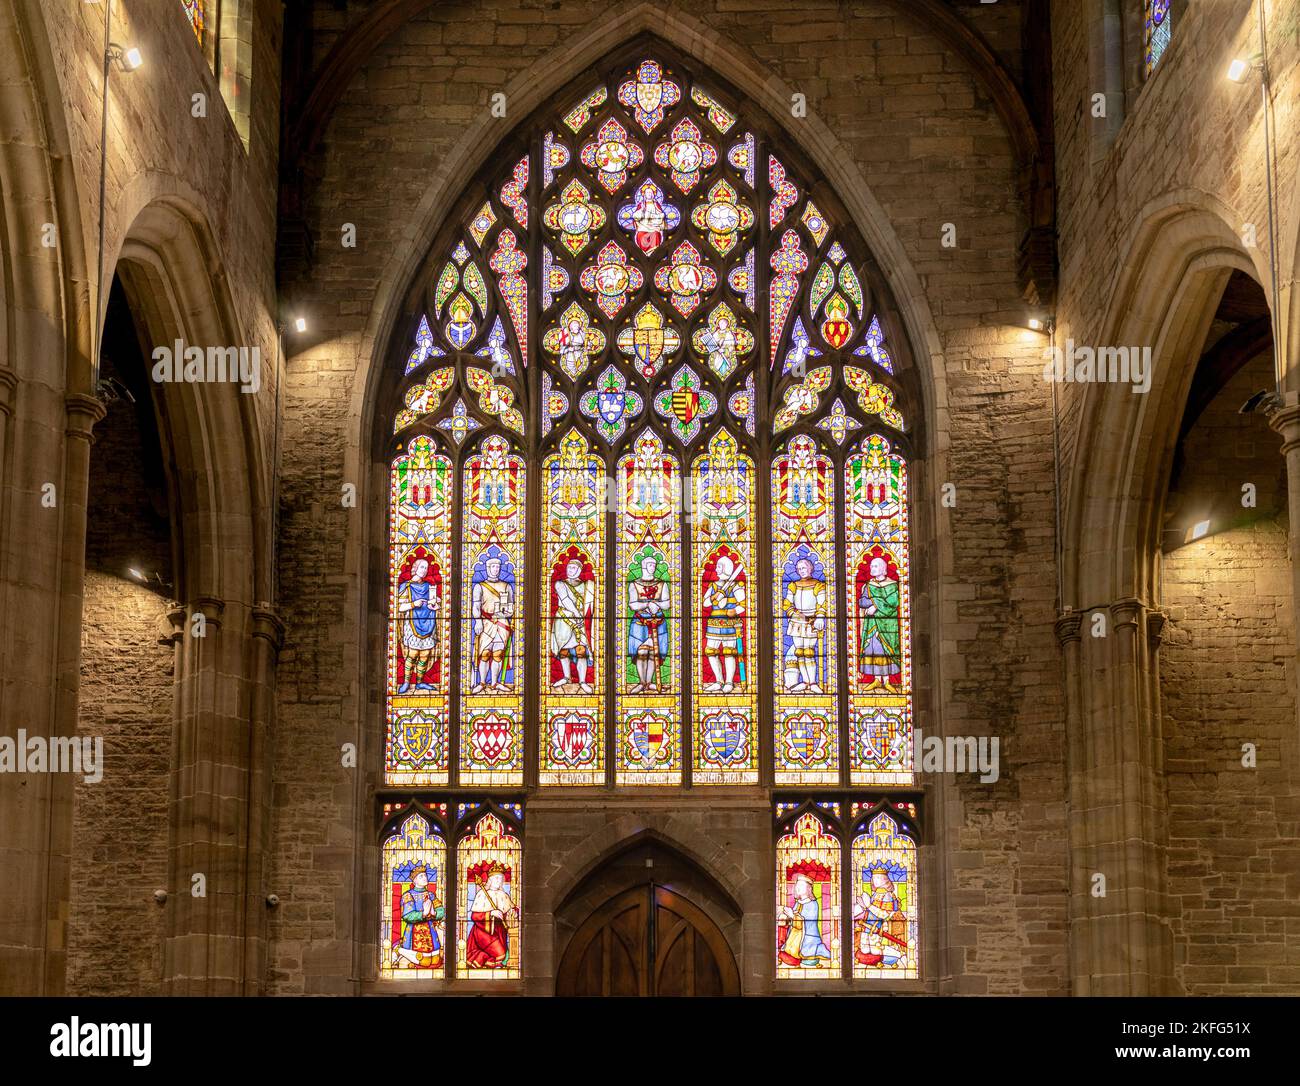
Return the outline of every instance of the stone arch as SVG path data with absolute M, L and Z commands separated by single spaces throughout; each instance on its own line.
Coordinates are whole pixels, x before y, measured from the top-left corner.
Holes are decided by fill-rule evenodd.
M 1063 528 L 1064 603 L 1077 609 L 1122 597 L 1151 598 L 1152 572 L 1141 557 L 1149 553 L 1152 525 L 1143 512 L 1158 502 L 1178 423 L 1217 296 L 1233 269 L 1244 271 L 1260 282 L 1268 280 L 1258 255 L 1244 249 L 1233 225 L 1238 219 L 1225 204 L 1200 192 L 1171 192 L 1148 205 L 1138 217 L 1123 247 L 1118 281 L 1096 339 L 1097 345 L 1151 345 L 1154 359 L 1151 392 L 1135 396 L 1128 387 L 1106 384 L 1085 385 L 1078 415 L 1079 444 L 1075 450 L 1068 486 L 1069 503 Z M 1081 542 L 1086 523 L 1111 523 L 1111 536 L 1085 550 Z M 1161 365 L 1161 359 L 1181 360 L 1181 366 Z M 1102 508 L 1119 511 L 1097 520 Z
M 242 393 L 236 385 L 174 382 L 156 385 L 161 432 L 176 471 L 173 493 L 178 555 L 192 561 L 177 562 L 179 599 L 205 595 L 249 604 L 270 598 L 269 472 L 260 440 L 256 394 Z M 135 213 L 122 241 L 117 265 L 128 299 L 155 344 L 171 346 L 176 340 L 199 347 L 247 345 L 226 285 L 224 265 L 208 225 L 192 203 L 179 196 L 165 195 L 153 198 Z M 156 178 L 146 186 L 132 185 L 131 190 L 156 187 Z M 260 380 L 269 368 L 263 363 Z
M 1070 819 L 1071 985 L 1075 994 L 1173 994 L 1178 991 L 1166 877 L 1168 811 L 1164 783 L 1158 652 L 1164 616 L 1158 608 L 1160 517 L 1187 396 L 1218 300 L 1231 273 L 1238 269 L 1260 280 L 1257 258 L 1242 248 L 1229 207 L 1202 192 L 1174 191 L 1151 202 L 1135 220 L 1122 249 L 1117 284 L 1094 345 L 1152 346 L 1152 383 L 1148 394 L 1135 395 L 1128 385 L 1094 384 L 1083 389 L 1062 536 L 1063 613 L 1056 624 L 1065 657 Z M 1093 897 L 1096 872 L 1110 880 L 1105 897 Z
M 265 914 L 261 885 L 269 810 L 269 735 L 273 701 L 275 659 L 283 628 L 267 602 L 272 596 L 271 488 L 255 393 L 244 393 L 236 383 L 153 382 L 163 455 L 170 460 L 170 492 L 175 558 L 175 608 L 170 614 L 175 694 L 168 874 L 168 888 L 182 891 L 191 871 L 203 871 L 219 891 L 197 899 L 180 891 L 169 899 L 163 950 L 163 990 L 172 993 L 234 994 L 259 990 Z M 171 179 L 147 172 L 125 187 L 121 204 L 132 211 L 115 264 L 132 311 L 152 344 L 221 347 L 248 345 L 229 294 L 224 263 L 209 223 Z M 271 371 L 268 360 L 258 360 L 259 388 Z M 196 953 L 207 966 L 198 970 L 187 964 Z M 203 636 L 194 633 L 201 614 Z
M 639 812 L 624 813 L 565 852 L 546 856 L 547 870 L 534 875 L 529 906 L 533 927 L 526 942 L 527 975 L 538 991 L 547 991 L 569 943 L 583 922 L 605 903 L 631 887 L 669 875 L 676 890 L 710 919 L 723 935 L 738 963 L 754 957 L 766 934 L 771 906 L 766 864 L 755 874 L 746 873 L 732 858 L 736 851 L 674 814 Z M 655 869 L 619 869 L 620 860 L 639 859 L 644 854 L 655 861 Z M 754 978 L 742 977 L 742 984 L 752 983 Z
M 548 895 L 552 911 L 560 911 L 569 905 L 592 877 L 612 861 L 644 844 L 652 843 L 680 856 L 716 886 L 719 898 L 736 916 L 743 915 L 748 880 L 740 869 L 710 842 L 709 838 L 692 827 L 681 823 L 672 826 L 647 824 L 641 816 L 629 814 L 606 827 L 601 833 L 591 836 L 574 848 L 554 871 L 543 892 Z

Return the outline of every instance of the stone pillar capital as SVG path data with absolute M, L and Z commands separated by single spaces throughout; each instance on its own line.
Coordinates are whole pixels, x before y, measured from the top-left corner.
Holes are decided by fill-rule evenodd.
M 223 599 L 212 596 L 197 596 L 191 602 L 188 609 L 190 615 L 197 613 L 202 614 L 206 624 L 216 629 L 220 628 L 225 606 Z
M 158 644 L 178 644 L 184 636 L 187 611 L 184 607 L 178 604 L 173 604 L 168 610 L 160 624 L 158 640 Z
M 1267 417 L 1270 427 L 1280 434 L 1283 438 L 1282 452 L 1283 456 L 1300 447 L 1300 403 L 1285 405 L 1270 412 Z
M 1058 643 L 1063 647 L 1069 643 L 1079 641 L 1081 637 L 1081 630 L 1083 619 L 1083 612 L 1070 609 L 1062 613 L 1055 621 L 1055 630 Z
M 278 655 L 283 644 L 286 631 L 285 623 L 268 604 L 255 604 L 252 614 L 253 628 L 252 632 L 254 637 L 266 640 L 269 644 L 274 654 Z
M 1129 627 L 1127 626 L 1137 627 L 1148 608 L 1142 601 L 1134 597 L 1125 597 L 1111 603 L 1109 608 L 1116 628 Z
M 67 436 L 81 439 L 90 442 L 94 425 L 103 418 L 106 412 L 105 405 L 97 397 L 82 393 L 70 393 L 65 398 L 65 409 L 67 420 L 65 431 Z

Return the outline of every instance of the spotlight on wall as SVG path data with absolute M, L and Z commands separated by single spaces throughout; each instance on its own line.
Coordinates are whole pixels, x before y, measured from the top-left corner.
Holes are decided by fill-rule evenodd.
M 143 65 L 143 57 L 139 48 L 134 46 L 124 47 L 115 43 L 109 43 L 106 54 L 106 65 L 110 62 L 115 62 L 122 71 L 129 73 L 137 70 Z
M 126 571 L 130 578 L 156 592 L 163 592 L 172 588 L 172 584 L 163 580 L 160 572 L 147 573 L 137 566 L 129 566 Z
M 1261 411 L 1267 414 L 1284 406 L 1284 400 L 1274 391 L 1266 389 L 1253 394 L 1238 411 L 1242 414 L 1250 414 Z
M 1042 331 L 1044 328 L 1044 322 L 1040 319 L 1036 317 L 1029 319 L 1028 324 L 1029 328 L 1034 331 Z
M 1209 534 L 1211 527 L 1211 521 L 1207 519 L 1198 522 L 1192 525 L 1187 533 L 1186 541 L 1190 543 L 1200 539 Z
M 1244 58 L 1239 57 L 1232 60 L 1226 72 L 1227 79 L 1235 83 L 1244 83 L 1251 71 L 1264 71 L 1264 55 L 1261 51 Z
M 294 328 L 299 333 L 305 333 L 308 329 L 308 323 L 305 317 L 299 316 L 294 319 Z

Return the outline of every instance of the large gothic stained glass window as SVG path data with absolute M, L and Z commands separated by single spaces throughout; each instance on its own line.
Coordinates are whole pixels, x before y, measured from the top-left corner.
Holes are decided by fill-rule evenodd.
M 527 121 L 450 217 L 432 252 L 391 383 L 385 781 L 390 788 L 448 785 L 482 789 L 736 787 L 913 790 L 910 508 L 912 420 L 911 363 L 882 277 L 835 197 L 773 133 L 775 123 L 664 50 L 651 49 L 606 63 L 597 75 Z M 823 891 L 844 930 L 833 938 L 848 960 L 851 851 L 869 831 L 821 820 L 839 852 Z M 790 978 L 823 974 L 814 965 L 786 963 Z M 449 885 L 451 909 L 466 887 Z
M 405 353 L 392 489 L 387 783 L 524 786 L 528 746 L 536 743 L 539 786 L 758 785 L 764 745 L 770 744 L 776 786 L 912 785 L 907 430 L 882 313 L 883 287 L 860 243 L 790 157 L 707 81 L 654 56 L 609 67 L 607 77 L 541 117 L 488 186 L 449 227 Z

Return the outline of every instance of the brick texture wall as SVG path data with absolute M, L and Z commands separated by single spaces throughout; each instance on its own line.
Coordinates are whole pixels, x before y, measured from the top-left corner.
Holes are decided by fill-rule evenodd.
M 164 589 L 154 590 L 129 578 L 128 567 L 172 581 L 171 540 L 157 430 L 152 424 L 153 408 L 125 302 L 116 291 L 105 331 L 105 375 L 130 385 L 141 398 L 134 404 L 118 399 L 97 427 L 91 458 L 78 734 L 103 741 L 102 780 L 75 783 L 73 876 L 69 916 L 69 993 L 105 995 L 158 994 L 164 912 L 152 899 L 155 889 L 166 888 L 173 702 L 172 648 L 158 643 L 168 605 Z
M 1171 551 L 1162 563 L 1163 601 L 1169 617 L 1160 654 L 1169 826 L 1168 872 L 1177 968 L 1185 992 L 1201 995 L 1294 992 L 1300 975 L 1296 962 L 1296 891 L 1300 881 L 1300 783 L 1295 764 L 1294 616 L 1288 555 L 1285 475 L 1279 439 L 1259 415 L 1241 416 L 1237 409 L 1253 392 L 1268 385 L 1273 361 L 1266 354 L 1242 370 L 1211 404 L 1183 443 L 1183 469 L 1170 495 L 1192 518 L 1213 507 L 1220 517 L 1242 518 L 1241 486 L 1251 481 L 1259 488 L 1254 520 Z M 1256 747 L 1254 768 L 1242 766 L 1244 743 Z

